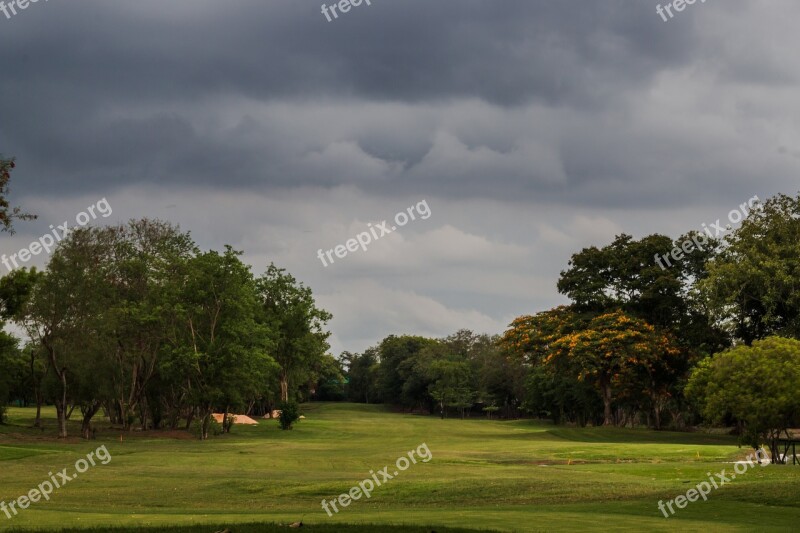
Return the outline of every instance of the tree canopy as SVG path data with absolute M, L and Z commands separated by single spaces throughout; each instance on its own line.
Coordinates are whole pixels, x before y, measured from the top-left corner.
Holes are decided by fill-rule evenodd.
M 752 346 L 740 345 L 703 361 L 694 369 L 686 392 L 697 404 L 708 421 L 715 424 L 722 424 L 729 420 L 734 420 L 741 424 L 741 440 L 756 448 L 765 440 L 770 442 L 773 459 L 779 456 L 777 441 L 781 436 L 789 436 L 786 429 L 800 425 L 800 340 L 780 337 L 771 337 L 753 342 Z

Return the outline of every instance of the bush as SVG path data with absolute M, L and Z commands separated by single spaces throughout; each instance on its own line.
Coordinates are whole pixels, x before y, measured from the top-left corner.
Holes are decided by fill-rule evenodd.
M 287 430 L 292 429 L 293 424 L 298 420 L 300 415 L 299 406 L 296 402 L 292 401 L 281 402 L 278 407 L 280 411 L 279 419 L 279 423 L 282 430 Z
M 701 362 L 696 366 L 686 387 L 686 396 L 697 406 L 706 420 L 713 424 L 724 424 L 731 417 L 740 423 L 743 430 L 740 435 L 741 442 L 757 449 L 764 440 L 769 441 L 773 457 L 778 457 L 781 452 L 778 441 L 783 434 L 800 423 L 800 399 L 797 394 L 800 384 L 800 340 L 774 336 L 753 342 L 752 346 L 738 345 Z
M 210 416 L 209 420 L 208 433 L 209 437 L 212 436 L 218 436 L 223 433 L 223 429 L 221 425 L 215 420 L 213 416 Z M 202 431 L 203 417 L 195 419 L 192 425 L 192 432 L 197 438 L 202 438 Z

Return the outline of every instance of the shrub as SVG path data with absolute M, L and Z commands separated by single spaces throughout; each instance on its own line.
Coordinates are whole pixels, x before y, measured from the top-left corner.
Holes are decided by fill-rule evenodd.
M 223 432 L 222 426 L 219 424 L 213 416 L 209 416 L 208 436 L 220 436 Z M 195 419 L 192 425 L 192 432 L 197 438 L 202 438 L 202 429 L 203 419 L 199 418 Z
M 800 423 L 800 399 L 797 394 L 800 384 L 800 340 L 774 336 L 753 342 L 751 346 L 741 345 L 734 347 L 703 361 L 696 366 L 686 388 L 686 396 L 697 405 L 707 421 L 714 424 L 723 424 L 730 416 L 742 426 L 741 443 L 750 445 L 757 449 L 764 440 L 769 440 L 773 458 L 780 457 L 779 440 L 788 430 Z
M 299 419 L 300 414 L 298 402 L 290 401 L 285 402 L 281 402 L 278 407 L 280 411 L 279 419 L 279 423 L 282 430 L 287 430 L 292 429 L 293 424 Z

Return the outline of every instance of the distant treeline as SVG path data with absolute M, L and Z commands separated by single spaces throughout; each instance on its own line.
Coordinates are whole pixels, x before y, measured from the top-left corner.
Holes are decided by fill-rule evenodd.
M 624 233 L 604 248 L 588 247 L 573 255 L 558 282 L 558 291 L 571 299 L 571 304 L 516 319 L 500 338 L 462 331 L 440 340 L 412 336 L 390 337 L 361 354 L 343 353 L 341 359 L 347 383 L 337 393 L 352 401 L 392 403 L 407 409 L 462 415 L 477 412 L 508 417 L 524 414 L 579 424 L 636 425 L 679 428 L 704 421 L 743 427 L 745 418 L 731 402 L 747 394 L 773 396 L 766 384 L 762 391 L 740 390 L 734 394 L 729 383 L 705 383 L 703 376 L 715 355 L 737 345 L 748 347 L 767 337 L 800 339 L 800 199 L 779 195 L 750 210 L 740 226 L 721 237 L 690 232 L 674 241 L 665 235 L 650 235 L 638 240 Z M 774 418 L 773 428 L 800 422 L 789 398 L 774 413 L 761 413 Z M 777 365 L 777 374 L 769 376 L 781 386 L 794 382 L 795 367 Z M 784 347 L 768 357 L 780 358 L 790 345 L 777 341 L 768 346 Z M 692 395 L 685 393 L 694 371 L 696 375 Z M 769 383 L 754 373 L 750 382 Z M 761 377 L 770 373 L 762 367 Z
M 514 320 L 502 335 L 492 336 L 463 330 L 443 339 L 393 335 L 361 353 L 328 354 L 326 325 L 332 315 L 317 307 L 310 289 L 273 264 L 258 278 L 233 250 L 201 252 L 188 235 L 167 222 L 144 219 L 117 226 L 79 228 L 58 245 L 44 271 L 20 269 L 0 279 L 0 316 L 24 329 L 30 341 L 23 345 L 8 333 L 0 334 L 0 424 L 4 405 L 14 400 L 33 405 L 55 404 L 61 436 L 67 436 L 67 419 L 78 409 L 84 438 L 92 435 L 92 420 L 99 411 L 124 429 L 190 427 L 196 420 L 201 437 L 207 437 L 213 412 L 269 413 L 280 401 L 333 400 L 391 404 L 401 409 L 443 416 L 545 417 L 561 423 L 682 428 L 702 422 L 735 426 L 753 441 L 799 423 L 800 401 L 778 389 L 800 381 L 800 350 L 793 344 L 800 335 L 800 198 L 779 195 L 748 211 L 740 227 L 717 234 L 690 232 L 674 241 L 663 234 L 636 239 L 623 233 L 607 246 L 586 248 L 573 255 L 556 286 L 572 303 Z M 756 402 L 763 397 L 771 398 L 754 421 L 740 399 Z M 19 212 L 7 212 L 0 201 L 0 226 Z M 0 180 L 0 199 L 8 181 Z

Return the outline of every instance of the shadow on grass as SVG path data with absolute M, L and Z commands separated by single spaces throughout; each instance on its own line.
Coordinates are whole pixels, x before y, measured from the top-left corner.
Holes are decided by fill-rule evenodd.
M 59 529 L 12 529 L 7 533 L 140 533 L 144 532 L 175 533 L 213 533 L 217 532 L 240 533 L 274 533 L 292 531 L 296 530 L 286 525 L 270 523 L 255 523 L 226 526 L 214 525 L 179 526 L 173 527 L 110 528 L 106 527 L 79 529 L 75 528 Z M 304 525 L 300 531 L 311 531 L 315 533 L 415 533 L 492 533 L 491 530 L 460 529 L 435 527 L 411 526 L 363 525 L 332 524 L 328 525 Z
M 702 433 L 659 431 L 644 429 L 609 428 L 603 427 L 579 428 L 569 428 L 564 427 L 550 429 L 545 432 L 553 437 L 573 442 L 623 444 L 709 445 L 736 445 L 737 441 L 733 436 Z

